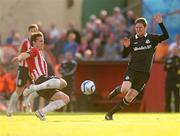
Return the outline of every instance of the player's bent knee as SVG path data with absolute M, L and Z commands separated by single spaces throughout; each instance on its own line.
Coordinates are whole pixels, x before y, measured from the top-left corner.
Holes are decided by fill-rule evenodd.
M 67 82 L 63 79 L 60 79 L 60 89 L 65 88 L 67 86 Z
M 121 92 L 122 93 L 126 94 L 129 90 L 131 88 L 131 84 L 133 84 L 129 81 L 125 81 L 122 83 Z
M 126 94 L 128 91 L 128 89 L 123 88 L 122 90 L 121 88 L 121 93 Z
M 67 104 L 71 101 L 70 100 L 69 96 L 64 93 L 60 91 L 59 91 L 53 95 L 51 99 L 52 101 L 59 100 L 63 100 L 65 104 Z
M 65 101 L 64 101 L 67 105 L 70 101 L 70 98 L 67 94 Z

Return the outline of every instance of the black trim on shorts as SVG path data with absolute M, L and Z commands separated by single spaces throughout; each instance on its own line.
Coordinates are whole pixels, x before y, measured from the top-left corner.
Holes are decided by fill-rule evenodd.
M 29 71 L 27 67 L 21 66 L 19 66 L 18 69 L 16 79 L 16 85 L 17 87 L 21 87 L 25 86 L 25 85 L 27 82 L 28 80 L 31 84 L 32 82 L 32 81 L 29 75 Z
M 59 91 L 60 90 L 54 89 L 43 89 L 45 90 L 40 90 L 36 92 L 40 95 L 38 96 L 40 96 L 44 98 L 49 101 L 50 101 L 53 95 Z M 44 76 L 46 75 L 39 77 L 35 82 L 35 84 L 40 84 L 48 80 L 53 79 L 59 79 L 55 76 Z
M 137 90 L 139 92 L 141 92 L 144 88 L 146 84 L 149 79 L 150 74 L 147 72 L 136 71 L 132 69 L 129 68 L 126 72 L 124 77 L 124 81 L 130 81 L 132 84 L 131 88 Z

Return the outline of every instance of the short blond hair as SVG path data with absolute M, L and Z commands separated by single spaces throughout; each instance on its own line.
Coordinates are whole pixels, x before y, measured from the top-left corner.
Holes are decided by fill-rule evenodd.
M 37 28 L 35 29 L 39 30 L 39 28 L 37 24 L 30 24 L 28 28 L 28 31 L 33 28 Z
M 30 43 L 32 47 L 33 45 L 33 40 L 35 42 L 37 39 L 37 37 L 41 37 L 44 38 L 43 33 L 39 31 L 39 32 L 32 33 L 31 37 L 30 38 Z

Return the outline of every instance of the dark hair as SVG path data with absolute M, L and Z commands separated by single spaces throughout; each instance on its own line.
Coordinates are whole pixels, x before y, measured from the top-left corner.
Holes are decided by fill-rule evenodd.
M 41 32 L 35 32 L 37 33 L 33 33 L 30 38 L 30 43 L 32 47 L 33 45 L 33 41 L 36 42 L 38 36 L 39 37 L 43 37 L 43 33 Z
M 35 29 L 39 30 L 39 28 L 37 24 L 32 24 L 28 27 L 28 31 L 33 28 L 37 28 Z
M 144 27 L 146 27 L 148 23 L 147 24 L 147 20 L 144 18 L 137 18 L 135 22 L 135 24 L 139 23 L 143 24 Z

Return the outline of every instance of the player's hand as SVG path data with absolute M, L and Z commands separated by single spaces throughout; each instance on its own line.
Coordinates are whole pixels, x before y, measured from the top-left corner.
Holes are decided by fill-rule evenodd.
M 130 45 L 130 39 L 129 39 L 126 37 L 125 37 L 122 42 L 123 42 L 124 47 L 129 47 Z
M 159 13 L 157 13 L 155 17 L 156 22 L 158 23 L 162 23 L 162 15 Z
M 13 57 L 11 61 L 13 63 L 18 62 L 18 57 Z

